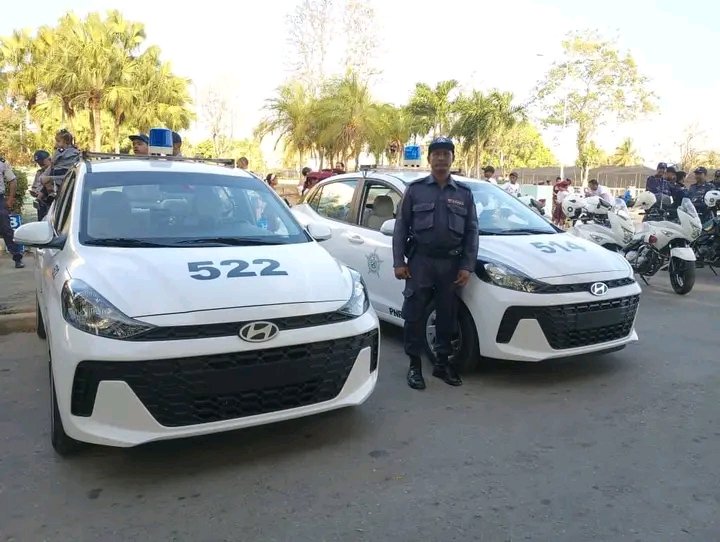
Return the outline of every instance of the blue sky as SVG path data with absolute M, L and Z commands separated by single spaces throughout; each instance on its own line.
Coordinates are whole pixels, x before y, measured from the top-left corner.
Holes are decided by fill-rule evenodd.
M 635 139 L 647 164 L 677 158 L 676 146 L 687 126 L 695 124 L 702 133 L 702 146 L 720 148 L 720 111 L 716 106 L 720 92 L 720 70 L 714 69 L 720 46 L 720 5 L 700 0 L 673 1 L 667 0 L 609 0 L 594 3 L 565 0 L 508 0 L 501 2 L 445 0 L 441 3 L 428 0 L 385 2 L 375 0 L 376 25 L 381 44 L 376 61 L 383 73 L 372 86 L 377 98 L 397 103 L 405 102 L 416 81 L 434 82 L 449 78 L 459 79 L 465 87 L 489 88 L 493 86 L 514 91 L 519 98 L 525 97 L 559 51 L 560 41 L 572 29 L 596 28 L 609 37 L 617 37 L 621 48 L 630 50 L 660 98 L 662 113 L 642 122 L 627 126 L 607 126 L 599 136 L 599 143 L 610 151 L 628 134 Z M 233 102 L 236 136 L 248 135 L 262 115 L 263 102 L 288 75 L 285 15 L 293 9 L 295 0 L 267 0 L 263 2 L 223 2 L 219 0 L 121 3 L 105 0 L 75 0 L 71 2 L 40 0 L 18 2 L 0 16 L 0 34 L 5 35 L 17 28 L 52 24 L 70 8 L 80 15 L 94 10 L 119 9 L 129 18 L 145 23 L 149 42 L 158 44 L 177 72 L 193 79 L 199 96 L 210 86 L 220 88 Z M 572 133 L 555 140 L 548 131 L 545 138 L 557 153 L 573 160 Z M 199 137 L 203 127 L 197 126 L 192 135 Z

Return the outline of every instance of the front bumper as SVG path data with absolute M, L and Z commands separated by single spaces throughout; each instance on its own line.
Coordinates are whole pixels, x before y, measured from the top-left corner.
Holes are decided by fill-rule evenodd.
M 377 382 L 379 350 L 379 332 L 377 316 L 371 308 L 365 315 L 345 322 L 284 331 L 268 343 L 245 343 L 236 336 L 186 340 L 139 342 L 104 339 L 81 332 L 62 322 L 62 333 L 56 326 L 51 346 L 53 372 L 60 415 L 66 432 L 74 439 L 97 444 L 126 447 L 153 441 L 213 433 L 290 419 L 362 403 L 370 396 Z
M 638 340 L 634 325 L 639 304 L 640 288 L 636 283 L 612 289 L 607 295 L 600 298 L 585 292 L 561 294 L 533 294 L 513 291 L 482 283 L 482 287 L 468 293 L 463 299 L 468 307 L 477 307 L 471 312 L 475 321 L 482 355 L 486 357 L 516 361 L 536 362 L 549 359 L 570 357 L 615 349 Z

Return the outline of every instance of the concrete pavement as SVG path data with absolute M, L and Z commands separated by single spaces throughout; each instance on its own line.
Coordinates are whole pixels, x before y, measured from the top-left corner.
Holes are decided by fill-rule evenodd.
M 684 298 L 673 293 L 665 274 L 644 288 L 638 326 L 641 342 L 623 351 L 603 357 L 538 364 L 507 364 L 466 378 L 465 386 L 454 389 L 430 377 L 427 391 L 415 392 L 404 385 L 405 362 L 398 329 L 384 326 L 380 384 L 375 394 L 359 408 L 233 433 L 127 449 L 91 448 L 73 459 L 56 458 L 48 441 L 48 391 L 45 346 L 31 333 L 0 336 L 0 540 L 277 541 L 569 541 L 708 541 L 720 539 L 720 472 L 718 468 L 720 369 L 717 308 L 720 304 L 720 279 L 701 269 L 694 292 Z

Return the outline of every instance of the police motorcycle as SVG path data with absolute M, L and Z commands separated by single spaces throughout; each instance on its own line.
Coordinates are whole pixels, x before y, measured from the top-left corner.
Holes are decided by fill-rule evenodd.
M 704 196 L 704 205 L 713 213 L 713 217 L 704 223 L 700 235 L 692 242 L 691 246 L 697 258 L 697 267 L 704 267 L 706 264 L 716 276 L 715 268 L 720 266 L 720 216 L 715 216 L 716 211 L 720 208 L 720 190 L 710 190 Z
M 563 210 L 578 215 L 577 221 L 582 222 L 573 226 L 574 233 L 611 250 L 622 252 L 636 273 L 648 284 L 646 279 L 665 269 L 669 271 L 672 288 L 678 294 L 683 295 L 689 293 L 694 286 L 696 258 L 690 244 L 700 235 L 701 223 L 697 211 L 690 200 L 685 198 L 677 209 L 665 208 L 658 217 L 662 219 L 658 221 L 648 221 L 635 228 L 627 211 L 617 202 L 615 206 L 611 206 L 606 202 L 593 202 L 586 212 L 587 202 L 576 197 L 570 196 L 571 200 L 567 202 L 563 201 Z M 648 191 L 638 195 L 635 206 L 646 212 L 651 209 L 656 209 L 656 196 Z M 583 212 L 590 216 L 594 225 L 589 225 L 581 220 Z M 577 205 L 581 205 L 582 209 L 578 214 Z M 630 234 L 631 227 L 635 232 Z M 610 231 L 602 231 L 603 227 Z
M 566 197 L 561 206 L 566 216 L 574 221 L 573 227 L 569 228 L 568 233 L 595 243 L 615 252 L 624 252 L 625 247 L 633 240 L 635 233 L 635 225 L 628 211 L 625 201 L 621 198 L 617 198 L 614 205 L 597 196 L 585 198 L 573 195 Z

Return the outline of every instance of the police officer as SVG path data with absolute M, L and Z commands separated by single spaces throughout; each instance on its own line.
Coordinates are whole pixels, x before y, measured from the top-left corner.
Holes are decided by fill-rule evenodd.
M 455 368 L 448 360 L 452 352 L 451 341 L 457 318 L 457 290 L 467 284 L 475 268 L 478 249 L 478 226 L 472 192 L 450 176 L 450 169 L 454 159 L 454 144 L 449 138 L 433 139 L 429 147 L 428 157 L 432 174 L 409 184 L 402 201 L 393 236 L 394 269 L 396 278 L 405 281 L 403 310 L 405 351 L 410 358 L 410 366 L 407 376 L 408 385 L 414 389 L 425 389 L 421 366 L 421 356 L 425 340 L 425 314 L 427 306 L 434 297 L 436 306 L 437 358 L 433 375 L 457 387 L 463 383 Z
M 707 181 L 707 169 L 704 167 L 699 167 L 694 170 L 695 183 L 688 188 L 688 196 L 697 210 L 701 220 L 703 223 L 713 218 L 712 210 L 708 209 L 704 201 L 704 197 L 707 192 L 715 188 L 713 184 Z
M 39 168 L 36 173 L 34 181 L 30 189 L 30 194 L 36 198 L 37 220 L 42 221 L 49 209 L 48 198 L 48 193 L 43 184 L 41 178 L 51 165 L 51 158 L 49 152 L 45 150 L 38 150 L 33 154 L 33 159 Z
M 0 158 L 0 234 L 4 240 L 7 247 L 13 257 L 15 264 L 15 268 L 24 268 L 24 263 L 22 262 L 23 254 L 18 245 L 14 243 L 14 234 L 10 222 L 10 213 L 14 205 L 17 185 L 16 177 L 9 164 L 7 164 L 4 158 Z M 6 181 L 7 183 L 7 194 L 5 193 L 6 189 Z

